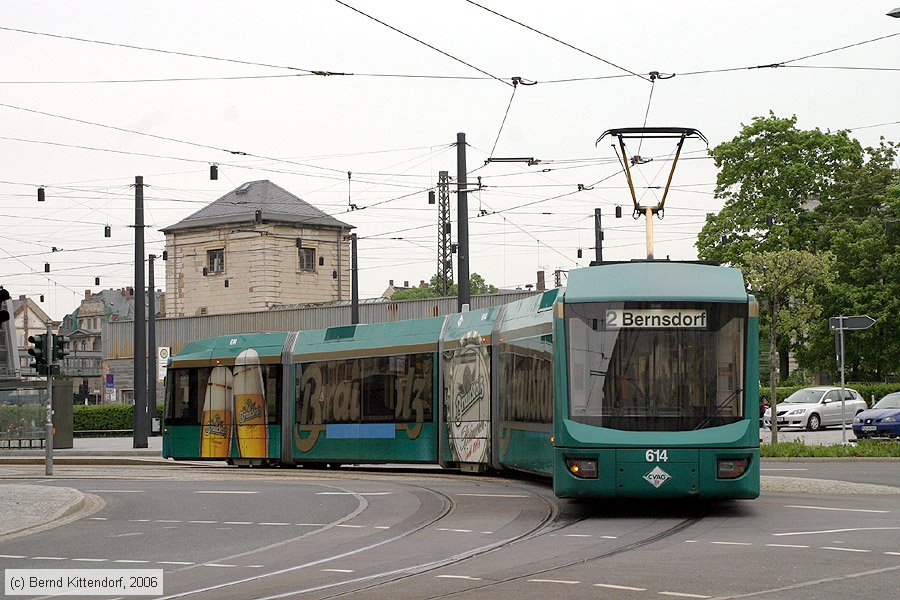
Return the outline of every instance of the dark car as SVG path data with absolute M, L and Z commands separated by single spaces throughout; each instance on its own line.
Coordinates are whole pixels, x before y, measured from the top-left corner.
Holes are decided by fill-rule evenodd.
M 900 437 L 900 392 L 894 392 L 886 395 L 871 408 L 856 415 L 852 426 L 854 432 L 858 439 L 874 437 Z

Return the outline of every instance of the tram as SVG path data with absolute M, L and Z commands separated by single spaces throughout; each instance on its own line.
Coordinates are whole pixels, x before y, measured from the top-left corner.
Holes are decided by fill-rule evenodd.
M 753 498 L 759 495 L 758 385 L 758 304 L 747 292 L 740 270 L 701 263 L 658 260 L 604 263 L 570 271 L 567 286 L 501 306 L 431 318 L 376 324 L 346 325 L 311 331 L 227 335 L 191 342 L 169 360 L 162 456 L 178 460 L 224 460 L 236 465 L 329 466 L 382 463 L 432 464 L 468 471 L 519 471 L 549 476 L 559 497 L 712 498 Z

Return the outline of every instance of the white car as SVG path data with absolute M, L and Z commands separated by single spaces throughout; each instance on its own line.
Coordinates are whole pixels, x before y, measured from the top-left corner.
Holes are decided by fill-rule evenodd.
M 841 417 L 842 412 L 841 389 L 832 387 L 817 387 L 798 390 L 777 405 L 776 410 L 778 427 L 796 427 L 816 431 L 828 426 L 842 424 Z M 852 423 L 857 414 L 868 408 L 867 404 L 857 391 L 844 387 L 844 422 L 848 424 Z M 771 428 L 771 409 L 767 409 L 764 414 L 764 426 Z

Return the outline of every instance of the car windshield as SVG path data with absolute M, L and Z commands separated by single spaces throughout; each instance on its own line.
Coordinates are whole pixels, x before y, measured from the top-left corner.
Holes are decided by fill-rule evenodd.
M 881 409 L 895 409 L 900 408 L 900 393 L 895 393 L 893 394 L 889 394 L 884 397 L 875 404 L 872 408 Z
M 782 402 L 789 403 L 817 403 L 823 395 L 823 390 L 819 389 L 800 389 L 789 396 Z

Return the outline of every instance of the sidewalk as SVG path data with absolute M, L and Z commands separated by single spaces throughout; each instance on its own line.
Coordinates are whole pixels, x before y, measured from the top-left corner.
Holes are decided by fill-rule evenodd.
M 132 456 L 161 457 L 162 440 L 161 436 L 148 437 L 147 448 L 133 448 L 133 437 L 74 438 L 72 449 L 53 449 L 53 457 L 86 456 Z M 11 457 L 44 457 L 46 450 L 42 448 L 39 449 L 0 448 L 0 459 Z

